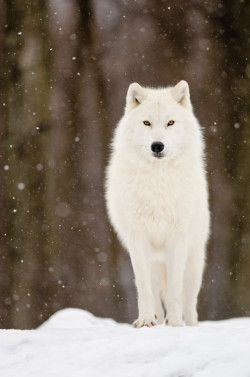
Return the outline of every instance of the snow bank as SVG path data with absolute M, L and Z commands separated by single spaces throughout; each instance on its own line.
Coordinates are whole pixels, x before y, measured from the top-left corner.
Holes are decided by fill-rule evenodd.
M 78 309 L 64 309 L 53 316 L 37 330 L 28 331 L 14 330 L 0 330 L 0 376 L 7 377 L 100 377 L 192 377 L 250 377 L 250 318 L 233 319 L 225 321 L 200 323 L 198 327 L 171 328 L 163 325 L 150 328 L 134 329 L 130 326 L 125 324 L 119 324 L 112 320 L 97 318 L 85 311 Z

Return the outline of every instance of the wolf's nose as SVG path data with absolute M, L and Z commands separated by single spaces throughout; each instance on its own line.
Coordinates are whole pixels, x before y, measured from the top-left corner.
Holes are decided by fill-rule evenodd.
M 158 142 L 153 142 L 151 146 L 151 150 L 155 153 L 159 153 L 163 151 L 164 148 L 164 144 L 162 142 L 156 141 Z

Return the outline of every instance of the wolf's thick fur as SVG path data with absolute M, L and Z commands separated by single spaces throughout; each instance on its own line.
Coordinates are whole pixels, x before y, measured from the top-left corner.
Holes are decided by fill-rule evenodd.
M 128 90 L 125 113 L 118 125 L 113 140 L 111 157 L 106 176 L 106 198 L 109 217 L 121 241 L 129 252 L 134 272 L 138 295 L 139 318 L 134 323 L 135 327 L 150 326 L 163 322 L 166 309 L 166 324 L 174 326 L 182 326 L 184 318 L 186 325 L 197 325 L 197 298 L 201 285 L 205 259 L 205 251 L 209 230 L 208 190 L 204 165 L 203 139 L 200 126 L 192 111 L 188 84 L 182 80 L 174 87 L 163 89 L 142 88 L 138 83 L 131 84 Z

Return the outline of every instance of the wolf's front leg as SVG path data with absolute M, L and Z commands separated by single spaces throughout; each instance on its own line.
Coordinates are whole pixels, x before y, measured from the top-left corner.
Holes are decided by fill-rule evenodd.
M 150 327 L 157 324 L 157 317 L 155 311 L 155 307 L 154 300 L 151 277 L 151 270 L 150 265 L 151 261 L 150 254 L 150 249 L 148 243 L 144 239 L 145 236 L 140 236 L 137 234 L 130 238 L 129 252 L 135 276 L 135 280 L 137 289 L 138 297 L 138 307 L 139 315 L 138 319 L 134 323 L 134 327 L 139 327 L 146 326 Z
M 182 298 L 183 284 L 184 272 L 186 263 L 187 255 L 186 248 L 186 244 L 180 235 L 180 237 L 177 241 L 176 239 L 175 242 L 170 250 L 168 250 L 166 257 L 167 279 L 167 288 L 166 305 L 167 311 L 166 324 L 172 326 L 183 326 L 183 309 Z

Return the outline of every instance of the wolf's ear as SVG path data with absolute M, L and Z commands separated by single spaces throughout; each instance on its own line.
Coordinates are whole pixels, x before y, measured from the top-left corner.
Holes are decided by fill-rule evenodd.
M 183 80 L 176 85 L 176 86 L 172 88 L 172 92 L 171 93 L 173 98 L 181 105 L 190 110 L 192 109 L 192 107 L 190 99 L 189 87 L 187 82 Z
M 137 83 L 133 83 L 129 86 L 126 98 L 126 111 L 132 110 L 134 108 L 138 105 L 144 100 L 146 96 L 145 89 L 144 89 Z

